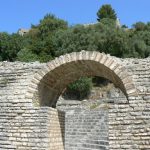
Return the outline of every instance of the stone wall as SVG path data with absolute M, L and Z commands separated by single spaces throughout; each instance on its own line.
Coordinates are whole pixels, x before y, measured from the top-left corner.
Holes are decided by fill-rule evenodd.
M 146 150 L 150 149 L 150 65 L 149 67 L 150 62 L 150 58 L 146 58 L 148 59 L 129 59 L 123 60 L 123 61 L 128 69 L 128 71 L 132 73 L 133 79 L 139 95 L 138 97 L 130 97 L 129 102 L 129 104 L 121 105 L 118 104 L 114 106 L 114 110 L 112 114 L 114 114 L 113 118 L 117 116 L 118 120 L 118 122 L 114 121 L 113 124 L 117 129 L 119 123 L 122 130 L 122 127 L 127 127 L 122 135 L 127 138 L 124 138 L 121 143 L 117 142 L 115 142 L 123 145 L 119 148 L 130 149 L 137 149 Z M 119 110 L 118 112 L 115 110 Z M 113 133 L 114 137 L 115 133 Z M 111 122 L 111 121 L 112 120 L 108 121 Z M 121 121 L 122 123 L 119 122 Z M 121 139 L 123 138 L 118 138 Z
M 54 150 L 58 149 L 63 150 L 64 144 L 63 145 L 64 127 L 64 113 L 57 112 L 57 111 L 50 108 L 31 108 L 23 107 L 19 108 L 13 107 L 15 108 L 5 108 L 0 110 L 0 149 L 4 149 L 23 150 L 29 150 L 33 149 L 38 150 Z
M 102 54 L 95 52 L 86 52 L 82 51 L 81 53 L 73 53 L 69 55 L 62 56 L 47 64 L 41 64 L 37 62 L 29 63 L 13 62 L 15 63 L 3 62 L 0 63 L 0 149 L 4 150 L 9 149 L 39 149 L 44 150 L 51 149 L 64 149 L 63 132 L 64 134 L 64 114 L 62 111 L 59 116 L 57 110 L 47 107 L 35 107 L 39 105 L 39 98 L 41 98 L 40 92 L 44 98 L 45 90 L 48 95 L 48 89 L 50 92 L 49 99 L 53 100 L 47 104 L 50 106 L 54 106 L 54 102 L 61 93 L 62 89 L 69 83 L 81 76 L 90 75 L 96 75 L 108 78 L 126 94 L 127 99 L 117 99 L 117 101 L 109 105 L 108 119 L 109 131 L 109 149 L 112 150 L 128 149 L 141 150 L 146 150 L 150 149 L 150 65 L 150 58 L 144 59 L 121 59 Z M 45 102 L 49 102 L 47 98 Z
M 33 77 L 33 75 L 44 65 L 37 62 L 31 63 L 23 63 L 17 62 L 13 63 L 5 62 L 1 62 L 0 65 L 0 150 L 31 150 L 31 149 L 38 150 L 57 150 L 55 149 L 64 150 L 64 143 L 63 139 L 64 133 L 64 127 L 65 114 L 52 108 L 48 107 L 33 107 L 33 103 L 25 98 L 26 93 L 29 83 Z
M 109 111 L 100 109 L 98 110 L 86 110 L 74 109 L 76 110 L 69 111 L 66 113 L 65 126 L 65 150 L 81 150 L 79 149 L 85 150 L 89 149 L 94 150 L 100 150 L 100 149 L 104 150 L 108 150 L 109 143 L 108 140 L 108 112 Z
M 81 150 L 79 149 L 85 150 L 89 149 L 94 150 L 102 149 L 103 150 L 107 150 L 109 149 L 108 132 L 108 110 L 109 102 L 112 102 L 116 99 L 91 99 L 79 101 L 79 100 L 67 100 L 60 96 L 57 103 L 57 109 L 65 112 L 66 113 L 65 118 L 65 136 L 64 140 L 65 146 L 65 150 Z

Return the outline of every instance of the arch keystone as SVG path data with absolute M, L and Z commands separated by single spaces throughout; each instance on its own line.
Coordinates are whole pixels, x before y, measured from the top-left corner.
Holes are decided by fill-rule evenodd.
M 65 63 L 69 63 L 71 60 L 72 62 L 70 54 L 67 54 L 65 55 L 64 56 Z

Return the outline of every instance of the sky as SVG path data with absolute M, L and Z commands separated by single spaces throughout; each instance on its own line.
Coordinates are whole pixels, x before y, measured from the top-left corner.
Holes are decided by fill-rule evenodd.
M 69 25 L 82 24 L 92 23 L 96 22 L 97 17 L 96 14 L 98 10 L 102 5 L 107 4 L 111 4 L 121 22 L 121 24 L 125 24 L 130 27 L 136 22 L 140 21 L 145 22 L 146 22 L 150 21 L 150 0 L 0 0 L 0 32 L 5 32 L 12 33 L 17 32 L 19 28 L 23 28 L 28 29 L 31 27 L 31 23 L 35 25 L 39 23 L 39 20 L 43 18 L 47 13 L 49 13 L 53 14 L 59 18 L 66 20 L 69 24 Z

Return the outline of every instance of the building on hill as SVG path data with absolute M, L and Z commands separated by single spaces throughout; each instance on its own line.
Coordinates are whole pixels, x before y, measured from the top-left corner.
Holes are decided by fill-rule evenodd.
M 117 18 L 116 21 L 116 28 L 121 28 L 122 26 L 119 18 Z
M 121 28 L 122 26 L 119 18 L 117 18 L 115 22 L 117 23 L 115 23 L 116 27 L 117 28 Z M 97 22 L 93 23 L 84 24 L 83 23 L 84 27 L 86 27 L 97 24 L 99 22 Z
M 18 34 L 22 36 L 30 31 L 30 29 L 25 29 L 21 28 L 18 30 Z

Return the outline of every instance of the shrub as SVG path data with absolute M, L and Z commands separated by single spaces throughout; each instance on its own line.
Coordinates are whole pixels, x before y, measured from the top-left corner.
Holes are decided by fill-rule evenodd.
M 92 86 L 92 78 L 85 77 L 81 77 L 80 79 L 68 85 L 65 96 L 67 96 L 69 98 L 73 98 L 81 100 L 88 96 L 89 92 L 90 93 Z

